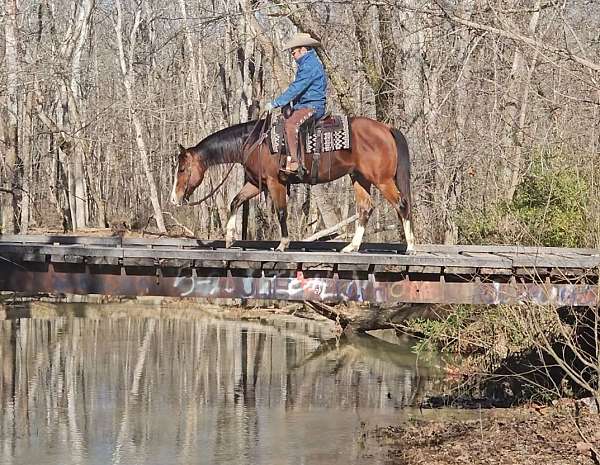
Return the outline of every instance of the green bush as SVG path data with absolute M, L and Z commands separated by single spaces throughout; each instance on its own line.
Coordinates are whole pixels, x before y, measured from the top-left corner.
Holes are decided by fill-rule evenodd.
M 526 226 L 535 242 L 545 246 L 556 246 L 579 247 L 583 246 L 588 228 L 586 213 L 586 206 L 588 202 L 588 183 L 571 167 L 551 167 L 539 160 L 533 164 L 532 169 L 518 188 L 509 209 L 521 223 Z
M 469 355 L 478 355 L 495 359 L 504 357 L 509 353 L 521 350 L 527 346 L 526 338 L 511 322 L 506 320 L 506 315 L 503 306 L 495 306 L 460 305 L 452 307 L 452 310 L 445 319 L 438 320 L 418 319 L 409 320 L 407 324 L 408 330 L 421 336 L 415 347 L 415 351 L 437 351 L 449 353 L 458 353 L 464 356 Z
M 562 157 L 543 154 L 537 156 L 532 163 L 528 173 L 516 190 L 512 202 L 501 202 L 485 210 L 463 211 L 457 220 L 461 242 L 482 244 L 515 243 L 526 245 L 581 247 L 588 245 L 595 234 L 596 222 L 589 213 L 592 181 L 591 173 L 579 173 L 576 167 L 568 164 Z

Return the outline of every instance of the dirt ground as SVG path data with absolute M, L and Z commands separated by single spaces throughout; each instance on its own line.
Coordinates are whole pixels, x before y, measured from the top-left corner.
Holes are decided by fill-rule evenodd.
M 410 421 L 403 425 L 381 428 L 374 432 L 380 443 L 388 449 L 386 463 L 396 465 L 481 465 L 580 465 L 600 465 L 600 457 L 596 456 L 600 450 L 600 415 L 580 412 L 578 421 L 575 421 L 575 409 L 570 407 L 508 409 L 498 412 L 483 413 L 480 419 L 463 421 Z

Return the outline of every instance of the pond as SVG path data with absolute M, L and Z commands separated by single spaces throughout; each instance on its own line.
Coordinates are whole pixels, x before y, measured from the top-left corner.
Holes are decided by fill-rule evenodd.
M 0 322 L 0 463 L 4 465 L 23 464 L 293 464 L 384 464 L 386 455 L 369 439 L 368 431 L 376 426 L 398 423 L 408 415 L 423 415 L 414 407 L 425 394 L 439 389 L 441 374 L 436 360 L 423 360 L 411 351 L 412 340 L 398 340 L 394 334 L 338 336 L 331 323 L 281 315 L 269 315 L 252 319 L 224 319 L 211 310 L 160 307 L 128 308 L 121 306 L 80 304 L 59 306 L 25 314 Z

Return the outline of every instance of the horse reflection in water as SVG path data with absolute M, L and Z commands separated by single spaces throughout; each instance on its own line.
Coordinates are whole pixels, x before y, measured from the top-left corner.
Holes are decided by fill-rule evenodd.
M 316 179 L 317 183 L 327 183 L 346 175 L 350 176 L 354 188 L 358 221 L 352 241 L 341 252 L 353 252 L 359 249 L 373 207 L 370 191 L 374 185 L 391 204 L 403 225 L 408 254 L 414 250 L 414 239 L 411 222 L 410 163 L 407 142 L 400 131 L 382 123 L 363 117 L 351 118 L 352 149 L 330 152 L 322 155 Z M 171 195 L 171 202 L 178 206 L 187 201 L 195 190 L 202 182 L 209 166 L 226 163 L 238 163 L 243 165 L 247 181 L 231 203 L 226 230 L 226 243 L 229 247 L 234 241 L 236 212 L 245 201 L 255 197 L 264 189 L 271 197 L 277 212 L 281 230 L 281 239 L 277 250 L 284 251 L 289 244 L 287 221 L 287 184 L 307 183 L 307 177 L 302 178 L 296 177 L 280 178 L 278 157 L 272 156 L 264 134 L 269 125 L 268 120 L 253 121 L 226 128 L 209 136 L 192 148 L 179 147 L 178 164 Z M 306 171 L 312 173 L 312 157 L 306 157 Z

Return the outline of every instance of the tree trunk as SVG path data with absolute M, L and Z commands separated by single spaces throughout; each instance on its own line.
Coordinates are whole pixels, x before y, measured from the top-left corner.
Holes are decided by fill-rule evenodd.
M 392 303 L 386 306 L 372 305 L 359 305 L 353 304 L 332 306 L 318 302 L 306 301 L 307 305 L 318 313 L 340 324 L 347 331 L 364 332 L 373 330 L 402 328 L 408 320 L 421 318 L 432 320 L 439 320 L 444 318 L 449 311 L 433 304 Z
M 130 32 L 128 54 L 126 58 L 123 37 L 123 12 L 120 0 L 116 0 L 117 13 L 117 17 L 115 25 L 116 38 L 118 50 L 118 56 L 131 117 L 135 131 L 135 138 L 146 179 L 149 187 L 152 206 L 154 211 L 154 217 L 156 221 L 159 232 L 166 233 L 164 221 L 156 186 L 150 166 L 148 158 L 148 152 L 143 135 L 143 128 L 142 123 L 136 108 L 136 98 L 133 90 L 135 83 L 135 75 L 132 69 L 136 42 L 136 35 L 140 25 L 141 19 L 141 6 L 138 4 L 135 12 L 134 23 Z
M 391 25 L 394 21 L 394 12 L 390 6 L 384 5 L 377 5 L 379 45 L 373 44 L 369 38 L 373 35 L 373 31 L 375 20 L 371 11 L 371 5 L 367 4 L 355 3 L 352 8 L 355 22 L 355 31 L 361 55 L 361 60 L 366 79 L 374 95 L 376 118 L 380 121 L 391 123 L 394 118 L 394 90 L 396 86 L 395 69 L 398 52 Z
M 33 93 L 29 91 L 26 97 L 25 110 L 23 113 L 24 123 L 22 143 L 23 174 L 22 181 L 22 190 L 20 214 L 20 234 L 27 234 L 30 223 L 30 206 L 32 202 L 32 189 L 33 185 L 32 178 L 32 161 L 33 139 Z
M 246 15 L 247 24 L 254 35 L 256 40 L 262 51 L 262 56 L 271 64 L 272 70 L 272 77 L 274 78 L 276 85 L 276 90 L 281 91 L 285 89 L 289 75 L 285 70 L 279 53 L 275 52 L 276 46 L 274 42 L 269 38 L 250 9 L 251 3 L 246 0 L 240 2 Z
M 240 7 L 242 11 L 242 15 L 240 17 L 239 32 L 238 36 L 240 37 L 241 43 L 238 54 L 239 60 L 237 64 L 240 81 L 238 88 L 238 98 L 236 99 L 239 103 L 239 122 L 248 122 L 252 109 L 255 104 L 253 94 L 252 76 L 250 70 L 251 65 L 253 65 L 255 51 L 254 40 L 251 33 L 251 29 L 249 25 L 251 13 L 251 6 L 249 0 L 239 0 Z
M 67 200 L 66 205 L 60 205 L 64 217 L 63 226 L 69 229 L 78 229 L 87 227 L 89 219 L 88 190 L 85 168 L 85 147 L 84 138 L 81 132 L 86 125 L 81 112 L 85 105 L 81 89 L 82 85 L 81 59 L 84 47 L 89 38 L 92 14 L 96 0 L 79 0 L 72 5 L 71 20 L 59 47 L 57 67 L 63 72 L 65 67 L 69 68 L 66 77 L 60 82 L 52 103 L 49 107 L 52 114 L 47 114 L 44 108 L 45 96 L 36 86 L 36 94 L 39 120 L 52 132 L 56 134 L 57 144 L 57 159 L 59 167 L 57 174 L 63 173 L 66 182 L 57 184 L 57 188 L 63 189 Z M 57 200 L 63 196 L 55 192 Z M 42 25 L 40 20 L 40 30 Z
M 401 14 L 402 30 L 402 40 L 401 44 L 403 60 L 401 64 L 402 102 L 406 124 L 405 134 L 410 150 L 412 167 L 421 169 L 413 169 L 412 174 L 413 179 L 418 177 L 425 178 L 424 185 L 432 185 L 432 173 L 428 169 L 431 165 L 429 158 L 429 148 L 425 139 L 424 103 L 426 98 L 424 86 L 425 80 L 424 61 L 423 63 L 425 40 L 422 23 L 415 10 L 417 6 L 415 0 L 410 0 L 407 4 L 407 9 Z M 430 229 L 435 210 L 430 202 L 419 203 L 415 198 L 415 211 L 417 218 L 423 218 L 423 224 L 415 224 L 422 229 L 417 228 L 416 234 L 420 242 L 432 242 L 431 235 L 425 233 Z M 430 193 L 421 193 L 421 197 Z
M 6 0 L 5 44 L 5 62 L 7 79 L 6 86 L 6 100 L 3 118 L 4 140 L 5 151 L 3 173 L 3 181 L 1 186 L 0 197 L 2 201 L 0 205 L 1 215 L 0 233 L 17 233 L 19 229 L 17 202 L 19 185 L 18 168 L 18 110 L 19 106 L 18 99 L 19 72 L 17 28 L 17 5 L 16 0 Z
M 192 36 L 188 29 L 188 18 L 186 4 L 186 0 L 180 0 L 180 7 L 184 23 L 183 28 L 186 43 L 188 48 L 187 55 L 189 58 L 189 76 L 191 76 L 192 86 L 192 93 L 194 104 L 195 113 L 198 123 L 203 129 L 207 124 L 205 117 L 206 106 L 209 102 L 206 98 L 203 102 L 202 94 L 203 90 L 203 69 L 204 71 L 202 52 L 197 53 L 192 40 Z M 197 47 L 201 47 L 200 43 Z
M 528 67 L 524 53 L 517 47 L 514 57 L 511 75 L 511 80 L 507 94 L 507 98 L 513 101 L 506 101 L 505 110 L 503 140 L 505 147 L 505 158 L 502 188 L 506 190 L 503 199 L 511 202 L 521 178 L 523 167 L 523 133 L 526 122 L 528 108 L 530 84 L 537 62 L 539 52 L 536 48 Z M 534 36 L 536 31 L 540 16 L 541 0 L 537 0 L 530 20 L 528 30 L 530 36 Z
M 69 112 L 70 127 L 78 132 L 84 125 L 80 110 L 83 106 L 83 97 L 81 91 L 81 57 L 84 46 L 89 36 L 91 15 L 94 7 L 94 0 L 81 0 L 77 17 L 77 32 L 73 38 L 73 45 L 71 59 L 71 69 L 69 87 L 66 88 Z M 88 203 L 88 189 L 85 172 L 85 149 L 83 138 L 75 137 L 72 144 L 73 150 L 71 157 L 70 184 L 69 189 L 72 194 L 73 223 L 74 229 L 87 228 L 89 218 Z
M 393 124 L 395 111 L 394 110 L 394 90 L 397 86 L 397 82 L 395 70 L 398 55 L 398 51 L 394 37 L 392 25 L 396 22 L 392 8 L 387 4 L 384 3 L 377 6 L 379 18 L 379 34 L 381 45 L 381 82 L 375 95 L 377 113 L 377 119 L 386 122 Z

